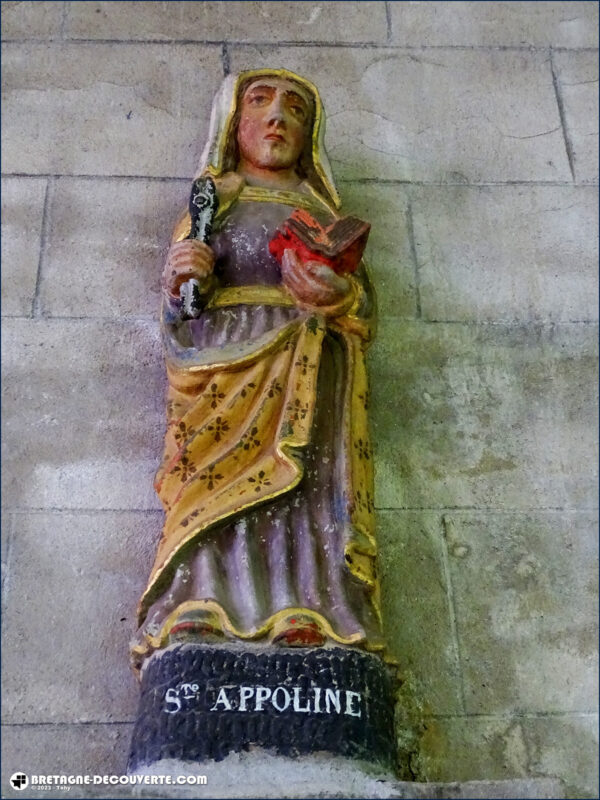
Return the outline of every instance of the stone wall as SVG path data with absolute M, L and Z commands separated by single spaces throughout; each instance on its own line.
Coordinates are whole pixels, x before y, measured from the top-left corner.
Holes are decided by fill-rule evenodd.
M 458 780 L 553 776 L 564 779 L 570 797 L 597 796 L 597 475 L 598 3 L 591 2 L 2 2 L 2 266 L 3 446 L 4 781 L 12 772 L 122 774 L 139 692 L 126 660 L 137 600 L 146 581 L 162 520 L 151 482 L 162 448 L 164 373 L 158 333 L 159 275 L 173 225 L 185 202 L 207 130 L 210 101 L 224 74 L 248 67 L 284 66 L 312 78 L 321 89 L 328 114 L 328 146 L 346 209 L 373 221 L 369 256 L 379 296 L 380 331 L 371 356 L 380 563 L 387 634 L 405 675 L 398 741 L 420 780 Z

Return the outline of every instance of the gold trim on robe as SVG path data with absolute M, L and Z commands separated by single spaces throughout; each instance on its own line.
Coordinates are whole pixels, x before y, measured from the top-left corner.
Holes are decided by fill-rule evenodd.
M 353 293 L 328 317 L 315 308 L 258 339 L 233 346 L 225 360 L 219 349 L 219 364 L 194 348 L 174 348 L 167 331 L 168 423 L 163 461 L 156 475 L 155 486 L 167 515 L 151 576 L 139 608 L 140 625 L 153 602 L 163 593 L 189 548 L 225 521 L 294 489 L 303 476 L 301 450 L 310 442 L 322 342 L 328 325 L 343 342 L 347 367 L 347 380 L 342 410 L 344 475 L 343 495 L 349 530 L 345 553 L 346 567 L 367 589 L 379 620 L 379 587 L 375 572 L 373 464 L 367 421 L 368 385 L 364 356 L 368 328 L 357 331 L 358 281 L 352 277 Z M 322 622 L 321 615 L 310 609 L 284 609 L 268 619 L 256 630 L 238 631 L 218 603 L 211 599 L 185 602 L 164 621 L 160 631 L 133 650 L 138 657 L 165 643 L 175 617 L 193 608 L 215 612 L 223 629 L 244 640 L 264 637 L 284 613 L 301 613 L 314 618 L 334 641 L 381 650 L 383 641 L 366 642 L 361 634 L 344 637 Z M 287 304 L 285 288 L 250 286 L 229 288 L 213 300 L 214 307 L 236 303 Z

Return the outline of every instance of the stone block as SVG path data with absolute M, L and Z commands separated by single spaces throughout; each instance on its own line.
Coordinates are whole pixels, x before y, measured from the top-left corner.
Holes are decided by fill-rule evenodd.
M 88 722 L 128 722 L 134 719 L 139 695 L 137 683 L 129 666 L 129 641 L 135 630 L 136 606 L 150 571 L 154 549 L 159 538 L 162 516 L 159 512 L 48 513 L 19 514 L 13 541 L 11 591 L 3 622 L 6 641 L 10 642 L 3 656 L 3 721 L 11 723 Z
M 431 719 L 427 720 L 419 761 L 426 778 L 432 781 L 449 780 L 462 781 L 523 779 L 529 776 L 552 778 L 559 776 L 565 784 L 564 793 L 557 796 L 571 798 L 598 798 L 598 714 L 582 715 L 569 714 L 553 716 L 534 716 L 482 717 L 472 716 Z
M 31 316 L 40 256 L 42 227 L 46 186 L 46 181 L 42 179 L 12 178 L 2 178 L 2 233 L 1 237 L 2 261 L 1 286 L 3 316 Z
M 328 117 L 328 148 L 337 178 L 362 178 L 453 183 L 571 180 L 548 56 L 542 52 L 499 50 L 398 50 L 310 47 L 278 48 L 231 47 L 231 71 L 283 63 L 314 81 L 322 93 Z
M 24 793 L 13 790 L 9 782 L 10 776 L 18 771 L 40 775 L 124 775 L 133 724 L 90 724 L 84 725 L 70 724 L 34 725 L 3 726 L 2 737 L 2 798 L 22 798 Z M 67 796 L 83 798 L 91 795 L 92 787 L 77 786 L 68 791 L 59 787 L 34 792 L 30 786 L 29 796 L 41 795 L 45 797 L 60 798 Z M 105 786 L 100 788 L 107 792 L 115 788 Z
M 452 628 L 442 550 L 441 515 L 431 512 L 381 511 L 377 517 L 377 531 L 379 570 L 382 592 L 382 610 L 384 629 L 390 652 L 398 660 L 401 678 L 407 683 L 402 699 L 405 714 L 415 716 L 423 713 L 450 714 L 462 711 L 456 644 Z
M 434 781 L 443 780 L 471 781 L 476 780 L 507 780 L 518 777 L 523 778 L 529 774 L 530 768 L 523 724 L 527 720 L 522 717 L 497 717 L 458 716 L 426 719 L 418 757 L 418 766 L 423 779 Z
M 525 509 L 532 508 L 597 508 L 597 325 L 578 325 L 516 327 L 493 325 L 428 324 L 389 318 L 381 318 L 377 338 L 370 352 L 373 403 L 372 420 L 377 470 L 376 501 L 377 508 L 465 508 Z
M 598 192 L 591 187 L 541 186 L 465 187 L 414 187 L 411 193 L 422 312 L 425 319 L 436 321 L 516 322 L 525 323 L 544 321 L 561 322 L 597 320 L 598 262 Z
M 217 41 L 230 40 L 245 42 L 319 41 L 348 42 L 385 42 L 387 34 L 385 2 L 315 3 L 301 2 L 204 2 L 200 3 L 172 2 L 168 4 L 136 2 L 70 2 L 66 28 L 66 37 L 89 39 L 128 39 Z
M 188 177 L 194 173 L 207 132 L 212 96 L 222 77 L 219 46 L 96 44 L 59 45 L 27 44 L 3 45 L 2 90 L 3 94 L 2 163 L 4 172 L 103 175 L 127 175 Z
M 598 570 L 597 534 L 598 522 L 597 512 L 530 511 L 522 513 L 451 512 L 444 517 L 453 589 L 467 713 L 558 712 L 588 712 L 597 710 Z
M 212 800 L 242 800 L 259 797 L 263 800 L 305 800 L 309 788 L 311 800 L 330 800 L 342 798 L 346 800 L 383 800 L 387 798 L 395 800 L 470 800 L 565 800 L 563 784 L 557 779 L 531 778 L 502 781 L 482 781 L 437 783 L 394 780 L 377 776 L 371 763 L 352 759 L 341 759 L 319 753 L 307 758 L 292 758 L 273 755 L 266 750 L 234 753 L 206 768 L 206 775 Z M 198 797 L 198 789 L 194 787 L 169 786 L 149 787 L 134 791 L 134 797 L 162 800 L 193 800 Z M 165 759 L 155 767 L 139 771 L 134 774 L 163 774 L 174 769 L 177 762 Z M 129 795 L 117 795 L 117 800 Z
M 383 316 L 388 315 L 413 318 L 416 310 L 415 271 L 408 228 L 406 188 L 400 186 L 370 185 L 346 183 L 340 187 L 343 201 L 343 213 L 354 214 L 370 222 L 372 226 L 365 254 L 377 298 L 378 313 Z
M 546 717 L 530 717 L 523 725 L 531 756 L 531 772 L 536 775 L 559 776 L 565 784 L 567 791 L 566 796 L 572 798 L 598 798 L 600 789 L 598 752 L 599 738 L 599 722 L 597 713 L 582 715 L 570 715 Z
M 113 179 L 91 181 L 65 178 L 58 180 L 50 211 L 52 223 L 42 274 L 40 293 L 40 306 L 43 314 L 54 316 L 122 317 L 127 316 L 158 318 L 160 310 L 160 278 L 167 249 L 176 220 L 187 206 L 191 183 Z
M 85 508 L 144 509 L 160 507 L 152 487 L 153 475 L 160 461 L 165 424 L 164 411 L 165 376 L 157 323 L 151 322 L 121 323 L 97 320 L 5 320 L 3 327 L 3 503 L 8 508 Z
M 558 71 L 558 83 L 565 110 L 567 131 L 572 145 L 575 175 L 578 182 L 587 183 L 597 183 L 599 171 L 598 160 L 598 122 L 599 112 L 598 89 L 598 51 L 593 52 L 561 52 L 553 55 Z
M 568 6 L 563 2 L 495 2 L 491 3 L 469 2 L 391 2 L 390 6 L 392 30 L 391 42 L 404 46 L 511 46 L 598 47 L 598 4 L 593 2 L 570 2 Z
M 397 798 L 421 800 L 444 800 L 449 797 L 458 800 L 510 800 L 529 798 L 540 800 L 565 797 L 562 783 L 556 779 L 531 778 L 503 781 L 484 781 L 437 783 L 404 782 L 373 776 L 370 764 L 352 759 L 325 757 L 323 753 L 304 759 L 276 756 L 265 750 L 233 754 L 221 761 L 203 766 L 208 791 L 213 800 L 256 797 L 265 798 L 305 798 L 308 788 L 313 799 L 335 798 Z M 136 772 L 135 778 L 149 782 L 144 785 L 90 785 L 77 787 L 77 797 L 104 800 L 122 800 L 126 798 L 167 799 L 196 798 L 206 791 L 195 785 L 177 785 L 159 784 L 159 776 L 199 778 L 199 770 L 172 760 L 163 760 L 157 769 Z M 28 726 L 33 735 L 30 748 L 28 739 L 23 749 L 25 753 L 48 742 L 48 748 L 43 759 L 44 764 L 51 760 L 54 749 L 48 737 L 65 732 L 65 744 L 75 744 L 69 730 L 77 726 L 44 726 L 49 734 L 37 736 L 40 726 Z M 127 735 L 127 726 L 119 726 L 119 739 L 115 741 L 116 726 L 111 725 L 107 737 L 117 748 L 122 747 Z M 12 799 L 24 795 L 10 788 L 8 771 L 3 781 L 3 797 Z M 49 798 L 63 798 L 66 793 L 64 787 L 47 787 L 43 794 Z M 4 748 L 12 756 L 20 737 L 9 728 L 11 740 Z M 120 771 L 99 769 L 95 775 L 121 775 Z M 41 774 L 52 775 L 59 771 L 50 766 Z M 59 763 L 74 763 L 74 758 L 60 759 Z M 106 760 L 100 750 L 99 759 L 102 768 Z M 94 739 L 99 726 L 85 726 L 94 732 Z M 72 768 L 69 774 L 78 774 Z
M 2 39 L 55 39 L 60 37 L 65 4 L 60 2 L 9 2 L 5 0 L 1 3 L 1 15 Z
M 445 798 L 560 798 L 565 796 L 558 781 L 550 779 L 520 779 L 508 781 L 476 781 L 461 783 L 414 783 L 378 780 L 369 774 L 368 765 L 364 765 L 365 773 L 340 759 L 315 757 L 301 760 L 254 752 L 239 755 L 211 765 L 204 770 L 211 796 L 225 798 L 254 796 L 280 798 L 284 796 L 302 798 L 308 786 L 313 797 L 337 797 L 342 790 L 345 797 Z M 127 754 L 131 725 L 91 725 L 51 725 L 5 726 L 3 731 L 2 796 L 6 798 L 23 797 L 22 792 L 14 791 L 9 784 L 10 775 L 25 768 L 31 773 L 47 775 L 60 774 L 123 775 L 123 756 Z M 198 787 L 148 787 L 140 790 L 121 785 L 78 787 L 77 796 L 99 798 L 150 797 L 191 797 L 198 794 Z M 66 794 L 63 788 L 44 790 L 44 797 L 61 798 Z M 475 723 L 470 730 L 479 730 L 480 726 Z M 482 742 L 473 741 L 474 747 Z

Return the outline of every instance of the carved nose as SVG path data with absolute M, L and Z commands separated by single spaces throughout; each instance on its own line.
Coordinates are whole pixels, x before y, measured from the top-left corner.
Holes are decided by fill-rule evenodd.
M 269 118 L 269 123 L 276 126 L 283 125 L 285 121 L 284 115 L 282 109 L 274 109 Z
M 269 116 L 269 123 L 272 124 L 285 123 L 285 117 L 283 104 L 280 98 L 276 98 L 271 107 L 271 112 Z

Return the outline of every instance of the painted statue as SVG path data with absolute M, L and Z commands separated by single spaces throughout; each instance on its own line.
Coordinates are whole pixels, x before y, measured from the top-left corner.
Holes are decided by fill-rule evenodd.
M 134 663 L 175 641 L 207 642 L 253 641 L 283 647 L 353 646 L 375 651 L 382 649 L 375 557 L 372 457 L 367 424 L 368 388 L 363 355 L 372 335 L 374 301 L 364 263 L 352 263 L 352 247 L 326 249 L 332 242 L 365 240 L 358 220 L 339 216 L 340 203 L 323 145 L 325 117 L 318 91 L 309 81 L 285 70 L 262 69 L 228 77 L 214 101 L 209 137 L 198 172 L 200 205 L 215 212 L 204 228 L 193 217 L 193 200 L 176 227 L 163 274 L 163 330 L 169 386 L 164 456 L 154 483 L 167 515 L 153 568 L 139 607 L 140 628 L 133 649 Z

